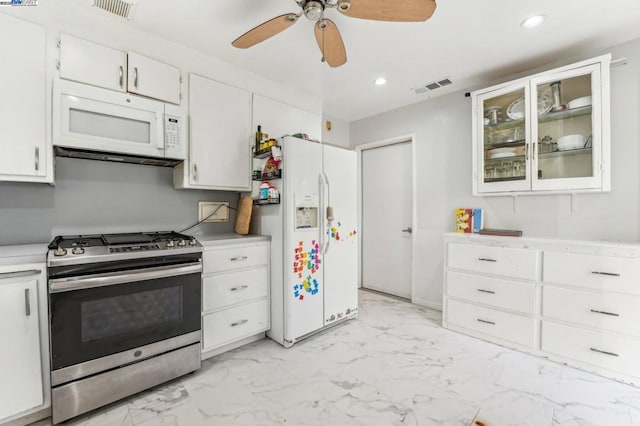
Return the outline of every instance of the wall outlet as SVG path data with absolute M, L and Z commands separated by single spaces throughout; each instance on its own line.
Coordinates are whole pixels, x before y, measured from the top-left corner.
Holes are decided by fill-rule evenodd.
M 229 202 L 205 202 L 201 201 L 198 203 L 199 211 L 198 220 L 206 223 L 213 222 L 229 222 Z M 208 218 L 205 220 L 203 219 Z

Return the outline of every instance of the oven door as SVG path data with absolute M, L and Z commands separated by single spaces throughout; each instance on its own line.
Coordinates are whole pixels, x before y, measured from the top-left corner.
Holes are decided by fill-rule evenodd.
M 175 342 L 163 347 L 161 342 L 172 338 L 185 344 L 200 340 L 201 284 L 201 262 L 194 262 L 189 264 L 167 265 L 113 272 L 49 279 L 51 351 L 52 370 L 66 370 L 64 377 L 77 378 L 83 376 L 82 371 L 95 371 L 97 360 L 101 359 L 99 364 L 105 369 L 119 365 L 103 361 L 114 354 L 131 352 L 136 358 L 144 351 L 146 356 L 177 348 Z M 153 351 L 130 350 L 142 347 L 153 348 Z M 185 335 L 191 337 L 189 342 L 180 337 Z M 137 360 L 133 358 L 125 360 L 122 364 Z M 67 371 L 77 366 L 80 371 Z
M 54 83 L 53 126 L 53 144 L 59 146 L 106 152 L 155 157 L 165 157 L 164 130 L 164 104 L 160 102 L 72 82 L 57 79 Z

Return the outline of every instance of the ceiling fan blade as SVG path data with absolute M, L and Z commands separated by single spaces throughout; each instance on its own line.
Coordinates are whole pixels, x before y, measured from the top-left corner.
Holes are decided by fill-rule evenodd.
M 334 22 L 328 19 L 324 19 L 317 22 L 314 29 L 315 37 L 324 59 L 331 67 L 339 67 L 347 62 L 346 52 L 343 40 L 337 27 Z
M 298 20 L 298 15 L 294 13 L 287 14 L 284 14 L 263 23 L 248 31 L 232 42 L 232 45 L 237 48 L 245 49 L 253 46 L 283 31 L 293 25 Z
M 350 0 L 351 7 L 344 11 L 339 5 L 337 9 L 346 16 L 363 19 L 383 21 L 410 22 L 414 22 L 425 21 L 432 16 L 436 8 L 436 2 L 433 0 L 397 0 L 393 1 L 387 0 Z

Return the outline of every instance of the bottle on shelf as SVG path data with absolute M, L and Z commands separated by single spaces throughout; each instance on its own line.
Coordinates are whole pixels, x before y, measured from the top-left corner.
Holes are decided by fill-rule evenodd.
M 259 189 L 259 199 L 265 199 L 265 200 L 269 198 L 269 186 L 270 188 L 269 182 L 265 181 L 263 181 L 260 186 Z
M 263 135 L 261 129 L 261 125 L 258 125 L 257 127 L 257 131 L 255 137 L 255 151 L 258 152 L 259 152 L 261 147 L 260 145 L 263 138 Z

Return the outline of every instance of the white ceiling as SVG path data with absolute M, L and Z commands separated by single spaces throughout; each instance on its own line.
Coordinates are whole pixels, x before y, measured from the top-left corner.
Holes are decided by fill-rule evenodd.
M 349 121 L 362 118 L 427 99 L 429 94 L 416 95 L 411 89 L 444 77 L 450 78 L 455 84 L 431 93 L 432 97 L 482 84 L 532 68 L 599 50 L 640 36 L 640 1 L 634 0 L 545 0 L 527 1 L 505 0 L 441 0 L 431 20 L 419 23 L 395 23 L 368 21 L 345 17 L 332 9 L 325 14 L 338 25 L 347 48 L 348 64 L 334 70 L 319 61 L 321 57 L 313 33 L 313 23 L 303 17 L 291 28 L 258 45 L 246 50 L 235 49 L 230 42 L 251 28 L 277 15 L 300 11 L 294 0 L 137 0 L 130 25 L 145 31 L 188 46 L 273 80 L 316 95 L 323 99 L 325 113 Z M 522 30 L 519 24 L 525 18 L 535 14 L 544 14 L 548 17 L 541 27 L 530 30 Z M 385 75 L 389 84 L 380 87 L 373 85 L 373 79 Z

